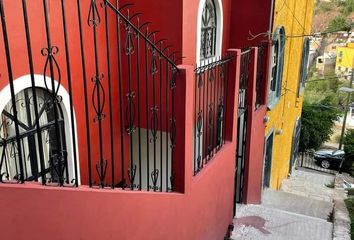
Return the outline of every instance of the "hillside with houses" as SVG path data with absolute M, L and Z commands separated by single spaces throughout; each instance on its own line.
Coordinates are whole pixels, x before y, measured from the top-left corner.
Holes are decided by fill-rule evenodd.
M 316 1 L 315 12 L 313 22 L 310 49 L 309 75 L 308 76 L 305 94 L 305 101 L 314 104 L 318 104 L 325 107 L 334 109 L 340 112 L 347 112 L 348 117 L 346 123 L 348 128 L 354 128 L 354 103 L 347 104 L 347 94 L 338 90 L 342 87 L 350 87 L 354 72 L 354 32 L 352 31 L 354 26 L 354 1 L 350 0 L 346 1 L 322 0 L 324 1 Z M 336 123 L 331 139 L 328 144 L 336 147 L 339 142 L 343 123 L 343 114 L 339 114 L 341 115 Z

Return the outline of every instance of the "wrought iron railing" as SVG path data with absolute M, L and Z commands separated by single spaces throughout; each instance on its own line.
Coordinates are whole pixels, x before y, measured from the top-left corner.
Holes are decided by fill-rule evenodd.
M 235 190 L 235 201 L 241 203 L 243 198 L 244 184 L 244 175 L 247 158 L 247 148 L 248 126 L 249 128 L 248 119 L 248 113 L 250 108 L 248 99 L 251 92 L 249 91 L 248 87 L 251 80 L 250 78 L 252 75 L 250 72 L 251 68 L 250 68 L 252 53 L 252 49 L 244 49 L 241 51 L 240 62 L 240 77 L 239 84 L 238 103 L 237 134 L 236 157 L 236 168 L 235 183 L 236 181 Z
M 265 104 L 265 96 L 266 82 L 267 76 L 266 78 L 266 73 L 265 69 L 267 64 L 267 44 L 265 43 L 261 43 L 258 47 L 257 69 L 256 86 L 256 108 L 258 108 L 262 105 Z
M 5 107 L 0 109 L 0 182 L 5 183 L 23 183 L 29 181 L 40 182 L 44 185 L 67 186 L 78 186 L 83 183 L 93 187 L 170 192 L 174 190 L 174 154 L 176 143 L 175 89 L 178 71 L 176 54 L 164 39 L 157 39 L 157 31 L 149 31 L 149 22 L 142 22 L 140 13 L 131 13 L 130 9 L 131 4 L 120 6 L 105 0 L 100 4 L 97 0 L 58 1 L 54 2 L 47 0 L 33 2 L 24 0 L 13 1 L 11 5 L 0 0 L 0 10 L 6 66 L 0 65 L 2 80 L 7 79 L 11 97 Z M 14 37 L 11 27 L 19 24 L 7 16 L 17 13 L 24 23 L 15 31 L 23 31 L 23 35 L 18 34 Z M 15 76 L 30 76 L 22 84 L 29 86 L 22 90 Z M 44 27 L 32 19 L 43 17 Z M 42 7 L 42 14 L 30 11 Z M 42 73 L 40 77 L 34 73 Z M 39 59 L 39 52 L 43 58 Z
M 217 58 L 215 61 L 210 61 L 205 65 L 200 66 L 195 69 L 195 84 L 194 117 L 194 156 L 193 169 L 195 175 L 203 169 L 203 168 L 223 146 L 225 142 L 225 121 L 224 121 L 227 110 L 227 102 L 226 100 L 230 69 L 230 64 L 234 57 Z
M 316 160 L 314 157 L 314 152 L 312 151 L 306 151 L 304 152 L 299 152 L 296 157 L 295 163 L 297 168 L 302 168 L 314 170 L 320 172 L 324 172 L 330 174 L 336 174 L 339 169 L 339 166 L 324 166 L 326 167 L 325 169 L 322 165 L 321 167 L 321 161 Z M 332 169 L 328 167 L 332 167 L 334 169 Z
M 240 73 L 238 101 L 238 115 L 242 115 L 243 112 L 247 111 L 248 103 L 247 99 L 248 97 L 248 85 L 250 81 L 250 69 L 251 57 L 252 53 L 251 49 L 245 49 L 241 51 L 240 68 Z

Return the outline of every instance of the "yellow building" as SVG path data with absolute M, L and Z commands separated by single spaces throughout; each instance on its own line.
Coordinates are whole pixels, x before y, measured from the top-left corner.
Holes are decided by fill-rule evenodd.
M 268 121 L 266 125 L 266 138 L 264 172 L 264 187 L 269 187 L 275 189 L 279 189 L 283 179 L 287 178 L 296 157 L 300 128 L 300 122 L 304 90 L 303 90 L 308 68 L 309 40 L 306 36 L 311 33 L 314 4 L 314 0 L 275 0 L 273 28 L 272 39 L 273 37 L 272 55 L 270 67 L 268 107 L 267 117 Z
M 349 80 L 353 71 L 354 67 L 354 43 L 348 43 L 347 46 L 337 47 L 336 69 L 335 71 L 337 75 L 342 76 L 343 79 L 347 79 Z

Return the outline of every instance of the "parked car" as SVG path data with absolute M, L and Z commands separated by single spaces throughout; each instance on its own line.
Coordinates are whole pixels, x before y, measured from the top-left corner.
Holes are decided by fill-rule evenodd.
M 323 149 L 316 151 L 314 154 L 314 158 L 317 164 L 321 166 L 322 168 L 329 169 L 327 168 L 339 169 L 340 166 L 345 156 L 345 152 L 342 150 L 324 149 Z

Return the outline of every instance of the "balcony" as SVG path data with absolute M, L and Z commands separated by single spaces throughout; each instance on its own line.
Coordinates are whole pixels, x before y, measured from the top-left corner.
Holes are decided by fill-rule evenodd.
M 77 187 L 86 185 L 92 188 L 161 192 L 184 192 L 186 179 L 185 135 L 187 123 L 185 119 L 187 102 L 181 104 L 186 97 L 187 82 L 194 82 L 194 158 L 191 164 L 195 176 L 221 150 L 226 143 L 232 141 L 231 133 L 226 132 L 233 119 L 231 99 L 236 95 L 233 91 L 237 61 L 234 54 L 207 62 L 190 73 L 190 67 L 176 65 L 182 60 L 164 38 L 159 38 L 158 31 L 150 29 L 149 22 L 145 21 L 140 13 L 133 13 L 130 5 L 117 6 L 108 1 L 101 5 L 94 1 L 64 2 L 28 4 L 25 0 L 1 3 L 2 27 L 2 50 L 4 54 L 1 62 L 3 66 L 1 92 L 0 156 L 1 184 L 12 184 L 29 183 L 54 187 Z M 35 21 L 33 12 L 38 7 L 41 11 Z M 23 23 L 19 25 L 14 15 L 22 16 Z
M 87 185 L 91 187 L 162 192 L 170 192 L 175 190 L 175 170 L 177 122 L 176 109 L 176 90 L 179 71 L 177 65 L 179 58 L 177 53 L 170 47 L 165 39 L 158 38 L 157 31 L 149 29 L 149 22 L 144 22 L 140 14 L 131 13 L 130 5 L 118 6 L 106 1 L 101 5 L 95 1 L 62 1 L 27 4 L 25 0 L 1 3 L 3 46 L 4 55 L 1 63 L 7 71 L 2 73 L 1 90 L 2 109 L 0 129 L 1 182 L 5 184 L 32 182 L 48 186 L 77 187 L 81 185 Z M 19 24 L 13 17 L 17 14 L 22 17 L 23 22 Z M 33 12 L 38 8 L 41 10 L 35 21 Z

